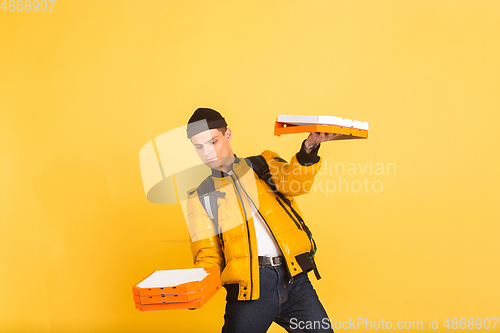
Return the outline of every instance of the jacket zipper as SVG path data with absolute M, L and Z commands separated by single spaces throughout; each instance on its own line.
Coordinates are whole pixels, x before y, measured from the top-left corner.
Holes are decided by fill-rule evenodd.
M 274 240 L 281 252 L 282 254 L 283 252 L 273 232 L 269 226 L 266 220 L 257 208 L 248 194 L 244 188 L 239 180 L 237 181 L 239 182 L 241 187 L 247 196 L 249 200 L 255 207 L 258 213 L 262 219 L 266 224 L 266 225 L 270 231 L 271 235 L 272 235 Z M 285 255 L 283 255 L 283 259 L 285 262 L 285 266 L 287 270 L 289 276 L 290 278 L 288 283 L 293 284 L 293 278 L 289 269 Z
M 231 179 L 232 179 L 240 199 L 245 216 L 245 222 L 247 230 L 249 248 L 250 258 L 250 281 L 251 285 L 250 292 L 250 300 L 252 300 L 253 292 L 253 282 L 252 263 L 252 251 L 251 247 L 250 234 L 249 227 L 247 219 L 247 215 L 242 198 L 241 194 L 237 186 L 236 187 L 236 182 L 240 183 L 238 179 L 233 178 L 233 175 L 230 175 Z M 240 185 L 241 187 L 241 182 Z M 244 191 L 243 187 L 242 188 Z
M 300 224 L 290 213 L 285 207 L 281 201 L 280 201 L 279 197 L 276 197 L 276 199 L 282 207 L 287 213 L 292 220 L 293 220 L 296 225 L 298 229 L 303 230 Z

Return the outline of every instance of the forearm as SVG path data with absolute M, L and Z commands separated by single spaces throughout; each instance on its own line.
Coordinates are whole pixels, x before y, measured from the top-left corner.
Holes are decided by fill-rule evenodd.
M 269 168 L 273 182 L 281 193 L 291 196 L 295 196 L 309 193 L 317 173 L 321 165 L 321 160 L 316 151 L 311 152 L 311 154 L 307 154 L 303 145 L 301 149 L 297 154 L 294 155 L 289 163 L 276 156 L 275 153 L 269 156 L 268 159 Z M 267 156 L 267 151 L 263 153 Z
M 218 240 L 218 236 L 214 236 L 214 237 L 197 241 L 191 243 L 191 249 L 193 257 L 194 267 L 211 267 L 218 266 L 221 271 L 224 267 L 224 257 L 222 249 Z

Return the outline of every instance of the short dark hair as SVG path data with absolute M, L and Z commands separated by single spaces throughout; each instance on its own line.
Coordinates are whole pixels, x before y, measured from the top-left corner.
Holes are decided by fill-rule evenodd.
M 225 125 L 224 127 L 220 127 L 216 129 L 219 131 L 224 135 L 225 135 L 225 133 L 227 129 L 227 128 Z

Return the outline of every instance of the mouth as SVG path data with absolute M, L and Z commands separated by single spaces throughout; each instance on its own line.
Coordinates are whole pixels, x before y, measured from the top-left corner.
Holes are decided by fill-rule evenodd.
M 214 158 L 207 159 L 206 162 L 211 162 L 217 160 L 217 157 L 212 157 Z

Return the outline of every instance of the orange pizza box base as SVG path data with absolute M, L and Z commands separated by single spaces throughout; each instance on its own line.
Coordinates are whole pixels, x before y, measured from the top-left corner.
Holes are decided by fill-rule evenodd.
M 166 295 L 185 294 L 202 290 L 207 285 L 213 281 L 211 279 L 220 280 L 220 271 L 218 267 L 204 267 L 204 269 L 209 275 L 201 281 L 194 281 L 181 284 L 174 286 L 165 287 L 147 288 L 141 288 L 136 286 L 138 284 L 146 279 L 147 277 L 135 285 L 133 287 L 133 291 L 134 295 L 139 296 L 149 296 Z M 148 277 L 154 273 L 153 271 Z
M 147 304 L 169 303 L 174 302 L 186 302 L 194 300 L 199 299 L 205 296 L 208 290 L 215 285 L 215 282 L 204 286 L 202 290 L 200 290 L 188 293 L 170 294 L 166 294 L 146 296 L 142 296 L 134 295 L 134 300 L 136 303 Z
M 215 293 L 221 289 L 220 282 L 218 285 L 210 288 L 207 292 L 205 296 L 199 299 L 194 300 L 186 302 L 178 302 L 155 304 L 147 304 L 135 303 L 136 309 L 143 311 L 167 310 L 182 309 L 197 309 L 202 307 Z
M 318 132 L 331 133 L 344 134 L 333 139 L 334 140 L 357 139 L 368 139 L 368 131 L 354 128 L 350 127 L 346 127 L 331 125 L 312 124 L 310 125 L 294 125 L 283 123 L 276 121 L 274 129 L 274 135 L 292 134 L 299 133 L 305 133 Z

